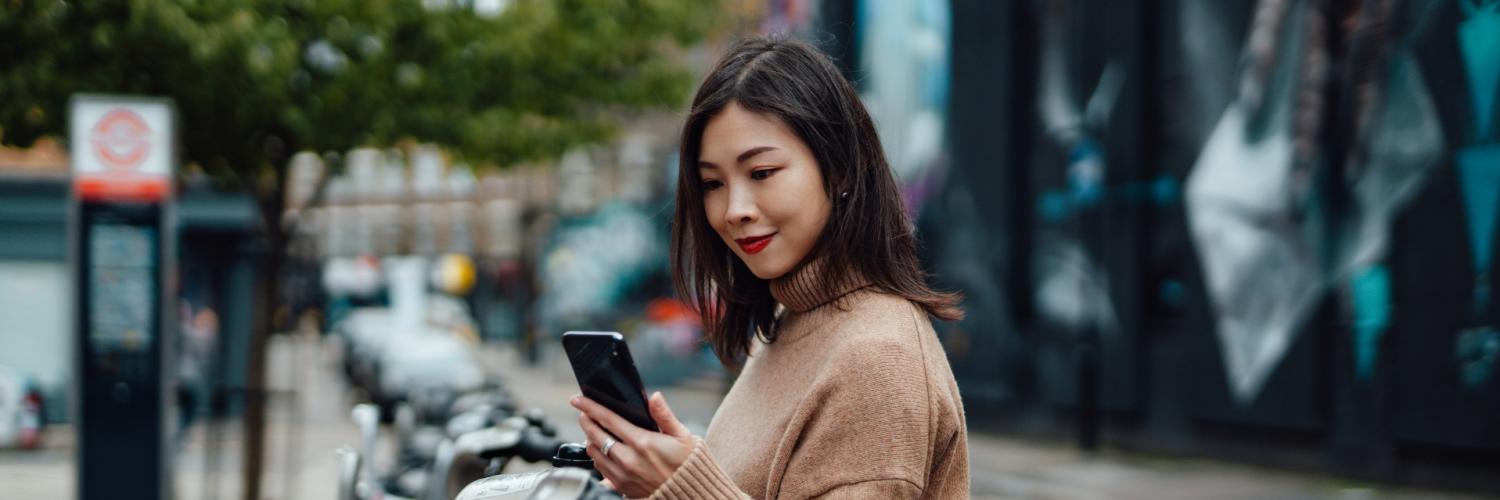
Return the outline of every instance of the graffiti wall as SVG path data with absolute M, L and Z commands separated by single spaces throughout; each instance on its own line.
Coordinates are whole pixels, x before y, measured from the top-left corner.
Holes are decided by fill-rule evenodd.
M 1495 368 L 1500 355 L 1494 288 L 1495 219 L 1500 208 L 1500 132 L 1496 126 L 1500 73 L 1500 4 L 1491 1 L 1418 2 L 1398 22 L 1400 38 L 1392 65 L 1403 79 L 1390 84 L 1388 100 L 1403 98 L 1412 102 L 1391 110 L 1386 119 L 1428 132 L 1415 138 L 1372 137 L 1369 169 L 1422 168 L 1427 177 L 1391 220 L 1387 256 L 1374 264 L 1389 274 L 1390 316 L 1386 342 L 1365 341 L 1390 350 L 1370 356 L 1388 361 L 1395 371 L 1396 435 L 1408 440 L 1470 448 L 1500 448 L 1500 385 Z
M 1455 450 L 1500 459 L 1500 307 L 1494 262 L 1500 189 L 1500 3 L 1492 0 L 1265 0 L 1252 2 L 1034 0 L 1019 2 L 856 2 L 849 17 L 818 20 L 823 26 L 853 21 L 859 84 L 904 183 L 935 282 L 965 294 L 969 318 L 938 327 L 975 422 L 1015 429 L 1021 414 L 1068 430 L 1083 407 L 1099 409 L 1106 442 L 1192 442 L 1209 451 L 1229 441 L 1259 457 L 1298 447 L 1312 456 L 1359 456 L 1358 463 L 1379 462 L 1377 476 L 1396 477 L 1401 465 Z

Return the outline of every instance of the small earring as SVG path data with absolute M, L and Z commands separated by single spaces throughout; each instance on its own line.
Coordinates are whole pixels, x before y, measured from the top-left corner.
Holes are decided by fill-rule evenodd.
M 847 199 L 849 194 L 849 192 L 847 191 L 845 191 L 841 193 L 840 198 L 843 199 Z

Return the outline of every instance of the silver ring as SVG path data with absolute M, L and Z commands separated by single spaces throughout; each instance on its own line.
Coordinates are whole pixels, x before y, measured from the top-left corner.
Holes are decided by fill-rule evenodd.
M 607 438 L 605 443 L 602 448 L 601 447 L 604 456 L 608 458 L 611 448 L 618 442 L 613 438 Z

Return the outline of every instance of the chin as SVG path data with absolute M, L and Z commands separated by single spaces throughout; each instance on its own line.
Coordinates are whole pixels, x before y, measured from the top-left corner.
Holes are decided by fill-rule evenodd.
M 770 256 L 763 256 L 760 262 L 753 264 L 748 260 L 742 259 L 746 264 L 747 267 L 757 278 L 769 281 L 781 277 L 789 271 L 791 266 L 782 265 L 778 262 L 770 262 L 776 259 L 764 258 Z

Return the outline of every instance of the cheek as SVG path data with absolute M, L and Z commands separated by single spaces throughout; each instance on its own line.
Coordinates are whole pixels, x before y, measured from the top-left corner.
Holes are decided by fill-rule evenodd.
M 703 204 L 704 213 L 709 224 L 715 233 L 723 237 L 725 228 L 724 213 L 726 209 L 723 199 L 724 197 L 716 193 L 704 193 Z
M 789 235 L 801 246 L 810 246 L 820 236 L 829 214 L 829 206 L 820 184 L 816 179 L 810 179 L 798 184 L 798 188 L 778 191 L 775 195 L 775 200 L 763 205 L 767 214 L 782 230 L 794 233 Z

